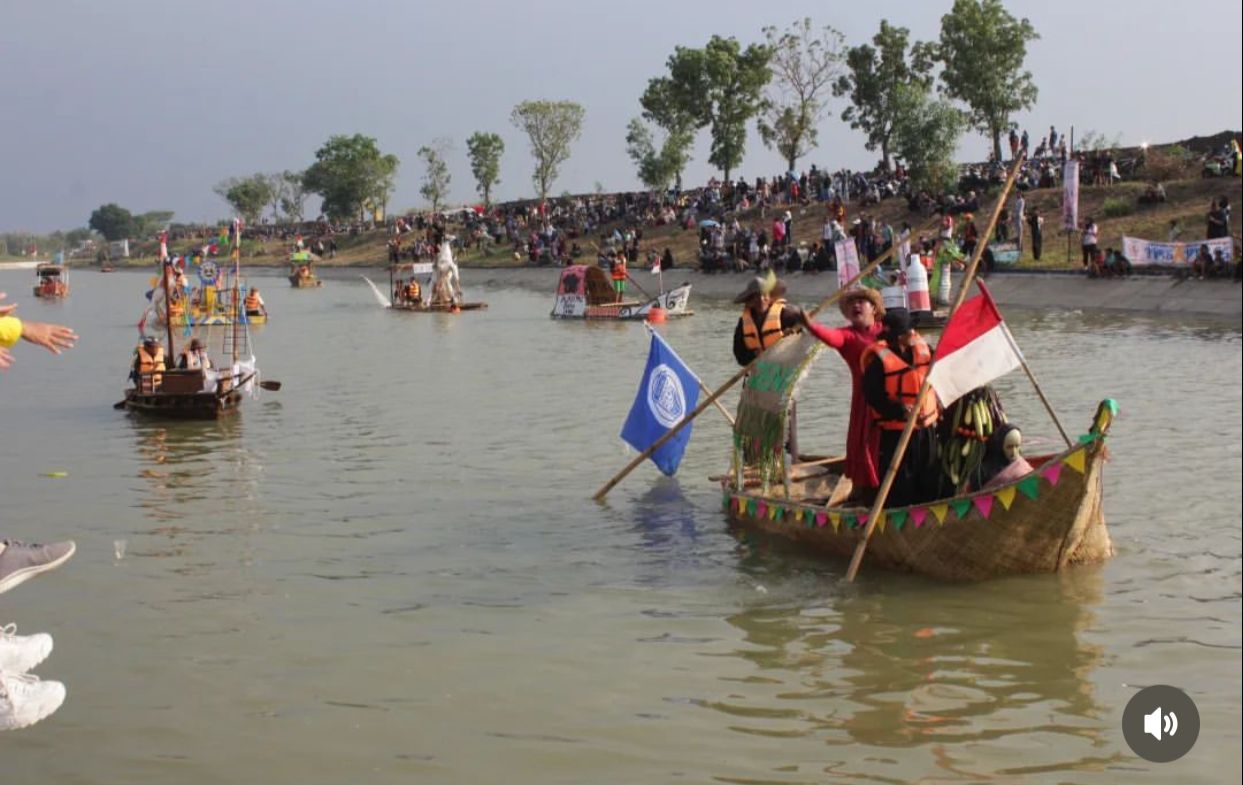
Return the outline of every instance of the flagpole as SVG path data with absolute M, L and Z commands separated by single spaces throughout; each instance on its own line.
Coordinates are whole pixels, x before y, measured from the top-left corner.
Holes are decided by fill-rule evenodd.
M 936 363 L 935 353 L 907 418 L 904 427 L 869 514 L 865 530 L 855 549 L 846 577 L 847 582 L 853 582 L 857 574 L 868 543 L 875 529 L 914 431 L 914 424 L 931 386 L 931 372 Z M 1016 158 L 1002 190 L 996 202 L 982 238 L 990 238 L 1024 159 L 1024 154 L 1020 153 Z M 979 243 L 973 252 L 965 278 L 949 312 L 947 325 L 965 300 L 975 276 L 983 252 L 987 245 L 987 239 Z
M 671 428 L 644 451 L 634 458 L 620 471 L 594 494 L 592 498 L 596 501 L 600 501 L 623 479 L 660 447 L 668 441 L 734 385 L 748 374 L 761 357 L 761 352 L 720 387 L 697 405 L 686 417 Z M 825 298 L 808 313 L 809 319 L 837 300 L 847 291 L 895 253 L 898 246 L 894 245 L 861 269 L 855 276 Z M 926 229 L 935 228 L 935 222 Z

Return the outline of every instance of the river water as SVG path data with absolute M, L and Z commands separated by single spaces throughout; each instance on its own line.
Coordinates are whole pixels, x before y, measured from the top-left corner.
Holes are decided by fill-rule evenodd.
M 83 335 L 79 347 L 59 359 L 23 344 L 15 367 L 0 377 L 0 534 L 30 540 L 76 539 L 73 561 L 0 597 L 0 622 L 54 634 L 57 648 L 37 673 L 67 683 L 68 699 L 57 714 L 30 729 L 0 735 L 3 783 L 821 783 L 1220 783 L 1240 780 L 1241 464 L 1240 332 L 1233 326 L 1075 313 L 1008 313 L 1016 337 L 1072 434 L 1086 429 L 1099 398 L 1119 399 L 1104 505 L 1118 553 L 1107 565 L 971 585 L 944 585 L 867 569 L 856 585 L 843 584 L 844 567 L 733 537 L 709 477 L 727 464 L 728 429 L 717 412 L 704 412 L 675 481 L 643 466 L 598 506 L 588 497 L 629 458 L 617 437 L 647 357 L 643 326 L 550 322 L 551 292 L 473 282 L 466 270 L 467 295 L 488 300 L 490 310 L 453 316 L 384 312 L 355 272 L 337 272 L 321 290 L 290 290 L 282 278 L 255 276 L 274 316 L 253 337 L 265 378 L 284 382 L 223 424 L 168 424 L 117 411 L 147 275 L 75 273 L 67 303 L 32 301 L 25 274 L 0 273 L 0 282 L 27 317 L 68 322 Z M 1197 747 L 1175 764 L 1150 764 L 1130 753 L 1119 727 L 1124 704 L 1141 686 L 1179 685 L 1198 703 L 1202 728 Z M 732 374 L 733 305 L 691 301 L 699 313 L 663 331 L 711 388 Z M 839 448 L 849 398 L 844 365 L 824 354 L 799 409 L 804 451 Z M 1020 374 L 997 385 L 1031 452 L 1055 447 L 1055 429 Z

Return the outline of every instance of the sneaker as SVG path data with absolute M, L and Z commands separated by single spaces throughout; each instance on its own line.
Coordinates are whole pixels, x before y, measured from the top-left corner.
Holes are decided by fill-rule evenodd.
M 0 628 L 0 672 L 19 674 L 28 672 L 48 657 L 53 647 L 52 637 L 46 633 L 39 633 L 28 636 L 15 635 L 16 624 L 10 624 Z
M 29 544 L 14 540 L 3 540 L 4 549 L 0 551 L 0 593 L 4 593 L 34 576 L 58 567 L 70 558 L 76 550 L 76 545 L 72 540 L 45 545 L 37 544 Z
M 62 683 L 54 681 L 42 681 L 33 675 L 25 674 L 12 674 L 0 672 L 0 731 L 18 729 L 30 726 L 51 715 L 61 706 L 65 698 L 66 690 Z

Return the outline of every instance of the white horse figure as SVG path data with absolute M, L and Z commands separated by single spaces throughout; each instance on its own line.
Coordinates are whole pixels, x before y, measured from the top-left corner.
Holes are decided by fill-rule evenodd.
M 432 295 L 433 301 L 440 302 L 448 301 L 460 305 L 462 300 L 459 270 L 453 258 L 451 247 L 454 236 L 446 236 L 441 243 L 438 256 L 433 266 L 433 276 Z

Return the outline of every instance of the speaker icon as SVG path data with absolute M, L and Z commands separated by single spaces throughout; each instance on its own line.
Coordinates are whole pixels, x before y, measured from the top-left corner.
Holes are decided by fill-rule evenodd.
M 1178 725 L 1177 715 L 1172 711 L 1163 715 L 1161 708 L 1157 707 L 1154 711 L 1143 717 L 1143 732 L 1152 736 L 1159 741 L 1163 738 L 1163 731 L 1166 736 L 1172 737 L 1177 733 Z

